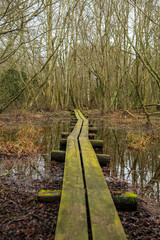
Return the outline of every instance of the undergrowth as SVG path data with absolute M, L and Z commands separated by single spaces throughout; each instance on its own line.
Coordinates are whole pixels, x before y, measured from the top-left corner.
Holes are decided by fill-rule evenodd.
M 145 150 L 158 139 L 157 138 L 155 135 L 149 134 L 142 132 L 135 133 L 129 132 L 126 137 L 125 141 L 127 144 L 128 149 L 139 151 L 143 151 Z
M 44 130 L 42 128 L 38 130 L 33 126 L 24 126 L 17 129 L 13 131 L 9 130 L 7 130 L 7 126 L 5 125 L 4 125 L 0 127 L 0 154 L 4 154 L 4 155 L 20 157 L 26 155 L 33 155 L 40 151 L 40 149 L 43 147 L 38 143 L 40 142 L 39 140 L 42 136 L 44 134 Z

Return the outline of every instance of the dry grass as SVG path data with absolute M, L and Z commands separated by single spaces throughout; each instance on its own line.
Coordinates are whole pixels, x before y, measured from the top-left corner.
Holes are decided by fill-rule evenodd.
M 44 131 L 42 128 L 38 130 L 36 130 L 34 126 L 25 126 L 21 127 L 15 131 L 14 132 L 9 130 L 8 129 L 6 125 L 4 125 L 0 127 L 0 154 L 11 156 L 15 156 L 19 157 L 27 155 L 31 155 L 35 154 L 39 151 L 41 147 L 38 143 L 40 141 L 38 141 L 41 136 L 44 132 Z

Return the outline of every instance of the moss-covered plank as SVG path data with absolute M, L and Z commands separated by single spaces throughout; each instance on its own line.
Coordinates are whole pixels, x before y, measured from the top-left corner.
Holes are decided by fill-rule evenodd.
M 88 238 L 87 222 L 86 211 L 86 207 L 85 200 L 84 195 L 85 197 L 84 189 L 74 188 L 75 189 L 68 188 L 68 189 L 64 187 L 62 191 L 61 201 L 60 206 L 57 225 L 56 230 L 55 240 L 68 240 L 66 239 L 75 240 L 87 240 Z
M 84 168 L 85 180 L 86 184 L 88 201 L 90 218 L 91 224 L 92 234 L 93 240 L 105 240 L 110 239 L 110 240 L 114 239 L 115 240 L 126 239 L 126 237 L 120 220 L 113 201 L 103 174 L 97 158 L 92 146 L 88 138 L 88 120 L 81 116 L 83 120 L 83 128 L 81 134 L 79 138 L 82 155 L 82 159 Z
M 87 190 L 89 210 L 90 214 L 92 232 L 93 240 L 110 239 L 126 239 L 126 237 L 114 204 L 106 182 L 99 164 L 95 153 L 88 139 L 84 138 L 80 138 L 80 143 L 84 168 L 85 178 Z
M 55 240 L 68 240 L 66 239 L 73 240 L 88 240 L 87 216 L 86 209 L 85 192 L 81 164 L 79 149 L 78 143 L 77 139 L 80 132 L 81 127 L 82 123 L 82 119 L 79 116 L 75 110 L 75 114 L 78 120 L 76 124 L 74 129 L 68 137 L 67 140 L 67 144 L 65 158 L 65 164 L 63 182 L 61 199 L 58 217 L 55 236 Z
M 67 142 L 67 145 L 65 157 L 65 164 L 63 180 L 63 185 L 68 187 L 72 187 L 83 188 L 84 186 L 82 173 L 80 157 L 78 145 L 77 140 L 75 140 L 69 137 L 70 138 Z

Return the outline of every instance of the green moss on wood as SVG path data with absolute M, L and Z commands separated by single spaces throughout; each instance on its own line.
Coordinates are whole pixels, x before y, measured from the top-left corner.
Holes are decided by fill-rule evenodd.
M 113 195 L 112 197 L 116 206 L 117 209 L 124 210 L 136 210 L 137 208 L 137 195 L 133 193 L 129 192 L 124 192 L 124 193 L 120 191 L 116 191 L 116 195 Z
M 133 193 L 129 192 L 126 192 L 122 195 L 129 197 L 131 197 L 129 198 L 135 200 L 133 199 L 137 198 L 137 195 Z
M 61 194 L 61 190 L 41 190 L 38 192 L 38 196 L 60 196 Z
M 61 190 L 40 190 L 37 195 L 37 199 L 38 201 L 51 202 L 59 201 L 61 197 Z
M 122 198 L 126 200 L 129 198 L 130 201 L 135 201 L 137 199 L 137 195 L 133 193 L 129 192 L 125 192 L 123 193 L 120 191 L 115 192 L 120 195 L 115 196 L 117 195 L 113 196 L 116 197 L 118 200 L 118 198 Z

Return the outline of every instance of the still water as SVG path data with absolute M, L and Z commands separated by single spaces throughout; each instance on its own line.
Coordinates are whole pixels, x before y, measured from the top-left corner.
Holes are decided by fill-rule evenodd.
M 141 194 L 141 196 L 152 198 L 159 202 L 159 198 L 160 190 L 159 192 L 160 182 L 160 133 L 156 133 L 151 130 L 150 131 L 146 130 L 141 127 L 137 127 L 131 130 L 124 127 L 120 127 L 108 125 L 108 123 L 104 121 L 95 121 L 95 125 L 96 125 L 98 129 L 98 133 L 97 138 L 104 140 L 104 144 L 103 153 L 108 153 L 111 157 L 110 174 L 131 183 L 135 187 L 138 194 Z M 129 148 L 126 140 L 128 135 L 132 136 L 136 135 L 137 137 L 138 135 L 142 136 L 143 134 L 147 135 L 148 139 L 154 139 L 143 149 L 143 145 L 136 148 Z
M 98 131 L 96 138 L 105 140 L 104 141 L 103 153 L 109 154 L 111 158 L 110 171 L 110 175 L 129 182 L 135 187 L 138 194 L 145 197 L 159 201 L 160 173 L 160 133 L 154 133 L 154 140 L 147 148 L 141 149 L 129 149 L 126 139 L 130 130 L 124 127 L 113 126 L 104 121 L 92 120 L 93 124 L 97 127 Z M 70 131 L 70 121 L 62 120 L 58 120 L 34 124 L 37 129 L 44 128 L 44 133 L 39 140 L 39 144 L 45 147 L 40 153 L 33 157 L 26 157 L 23 161 L 18 159 L 10 160 L 0 157 L 0 174 L 1 176 L 10 172 L 15 179 L 20 177 L 23 179 L 31 178 L 35 180 L 38 179 L 48 178 L 54 167 L 54 176 L 51 178 L 62 180 L 63 176 L 63 164 L 55 164 L 53 167 L 50 161 L 50 152 L 54 149 L 59 149 L 59 144 L 61 137 L 61 132 L 66 132 Z M 133 131 L 136 132 L 143 131 L 138 127 Z M 147 132 L 148 136 L 153 135 L 153 132 Z

